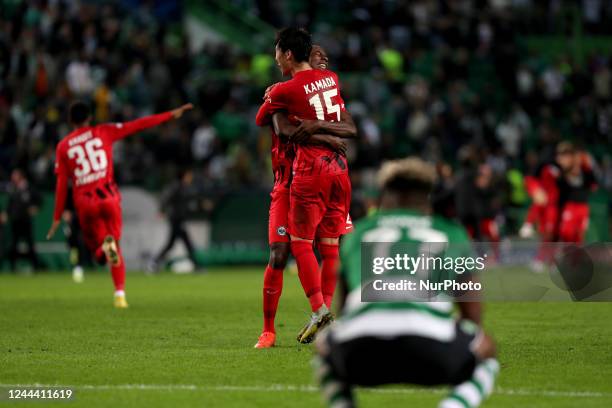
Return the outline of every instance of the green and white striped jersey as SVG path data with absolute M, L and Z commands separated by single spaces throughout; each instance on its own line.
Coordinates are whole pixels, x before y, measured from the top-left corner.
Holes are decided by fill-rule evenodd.
M 458 247 L 468 248 L 469 240 L 466 230 L 459 224 L 441 217 L 423 215 L 415 211 L 400 209 L 396 210 L 382 210 L 356 223 L 353 232 L 345 237 L 341 246 L 341 269 L 340 274 L 349 292 L 341 316 L 334 330 L 334 336 L 339 342 L 361 336 L 392 337 L 400 335 L 417 335 L 436 339 L 442 341 L 451 341 L 455 336 L 455 323 L 453 317 L 453 303 L 448 301 L 426 302 L 361 302 L 362 276 L 362 242 L 376 243 L 381 242 L 388 246 L 391 243 L 409 244 L 436 243 L 459 244 Z M 417 245 L 407 245 L 416 252 L 408 255 L 418 257 Z

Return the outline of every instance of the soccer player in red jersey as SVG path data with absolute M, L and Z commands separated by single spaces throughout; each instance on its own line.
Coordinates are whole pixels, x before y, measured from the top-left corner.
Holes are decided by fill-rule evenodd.
M 300 143 L 319 144 L 326 144 L 343 155 L 347 145 L 339 138 L 356 137 L 356 128 L 348 112 L 343 112 L 341 123 L 329 129 L 331 122 L 321 121 L 290 121 L 286 112 L 277 112 L 273 114 L 272 139 L 272 164 L 275 182 L 271 197 L 268 232 L 270 249 L 270 258 L 264 274 L 263 300 L 264 328 L 254 348 L 268 348 L 274 346 L 276 337 L 274 322 L 283 284 L 283 270 L 285 269 L 290 251 L 288 228 L 289 200 L 289 192 L 292 175 L 293 160 L 295 155 L 294 144 L 287 141 L 299 128 L 302 134 Z M 327 250 L 327 246 L 319 243 L 319 251 L 322 258 L 321 276 L 322 284 L 322 291 L 326 305 L 330 308 L 336 284 L 337 251 Z M 318 69 L 327 69 L 328 61 L 327 55 L 322 47 L 314 45 L 310 54 L 309 65 Z M 267 101 L 270 92 L 277 83 L 266 90 L 263 101 Z M 302 123 L 299 127 L 295 123 Z M 353 225 L 347 224 L 350 229 Z
M 346 158 L 325 145 L 297 144 L 292 170 L 292 180 L 290 190 L 289 227 L 291 249 L 298 266 L 298 274 L 313 313 L 309 322 L 298 337 L 298 342 L 311 343 L 317 331 L 332 321 L 332 316 L 324 301 L 321 286 L 321 276 L 313 248 L 315 238 L 331 252 L 337 252 L 340 235 L 346 232 L 351 189 Z M 275 43 L 277 63 L 283 75 L 292 75 L 291 79 L 275 86 L 270 92 L 269 97 L 259 110 L 256 121 L 259 126 L 268 125 L 274 112 L 284 112 L 301 120 L 327 121 L 332 128 L 340 125 L 344 104 L 340 92 L 339 81 L 336 74 L 328 70 L 313 69 L 308 62 L 312 46 L 310 34 L 303 29 L 287 28 L 279 32 Z M 298 128 L 293 136 L 297 142 L 307 130 Z M 308 123 L 301 127 L 308 128 L 312 122 Z
M 589 174 L 589 170 L 580 162 L 576 168 L 576 157 L 579 157 L 573 145 L 567 142 L 561 142 L 556 148 L 556 156 L 554 161 L 543 165 L 538 171 L 536 177 L 529 177 L 526 181 L 528 191 L 533 200 L 525 225 L 521 228 L 521 232 L 531 229 L 530 223 L 537 223 L 541 240 L 541 244 L 535 260 L 532 264 L 532 269 L 537 272 L 544 272 L 545 265 L 551 263 L 555 254 L 555 248 L 548 243 L 563 241 L 581 241 L 588 222 L 588 206 L 585 198 L 594 181 L 577 189 L 571 187 L 566 181 L 567 177 L 582 180 L 581 175 L 583 171 Z M 577 174 L 575 178 L 570 175 L 577 170 Z M 570 204 L 565 212 L 567 200 Z
M 86 244 L 94 255 L 96 260 L 101 263 L 109 262 L 115 289 L 114 305 L 118 308 L 127 308 L 127 304 L 124 291 L 125 277 L 125 267 L 119 245 L 122 226 L 120 193 L 114 180 L 113 167 L 113 144 L 129 135 L 148 128 L 159 125 L 167 121 L 180 118 L 184 112 L 193 108 L 193 104 L 187 104 L 171 111 L 141 118 L 130 122 L 92 126 L 90 109 L 84 102 L 74 102 L 70 108 L 70 123 L 75 129 L 59 143 L 56 150 L 56 169 L 57 181 L 53 222 L 47 235 L 47 239 L 51 238 L 59 227 L 66 200 L 68 181 L 72 183 L 74 203 Z
M 579 244 L 583 243 L 589 220 L 589 205 L 588 201 L 590 193 L 597 188 L 597 183 L 593 170 L 592 159 L 587 153 L 570 145 L 570 149 L 569 154 L 572 155 L 572 164 L 563 174 L 559 181 L 559 195 L 560 209 L 559 232 L 559 240 L 563 242 Z

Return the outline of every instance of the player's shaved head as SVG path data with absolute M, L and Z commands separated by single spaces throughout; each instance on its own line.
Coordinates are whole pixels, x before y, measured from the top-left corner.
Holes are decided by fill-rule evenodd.
M 396 208 L 401 207 L 408 208 L 429 209 L 428 197 L 436 181 L 437 177 L 435 166 L 417 157 L 410 157 L 408 158 L 390 161 L 384 163 L 378 174 L 378 184 L 381 191 L 381 207 L 386 208 Z
M 91 117 L 91 113 L 90 108 L 88 104 L 82 101 L 75 101 L 70 105 L 69 112 L 69 121 L 72 125 L 77 126 L 82 125 L 89 121 Z
M 302 28 L 288 27 L 278 31 L 274 45 L 284 53 L 291 51 L 293 58 L 296 63 L 303 62 L 308 62 L 310 57 L 312 46 L 312 39 L 310 33 L 306 30 Z

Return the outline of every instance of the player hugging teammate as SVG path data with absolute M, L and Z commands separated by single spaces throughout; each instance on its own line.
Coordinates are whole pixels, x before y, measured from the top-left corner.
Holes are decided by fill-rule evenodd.
M 543 271 L 546 264 L 551 263 L 555 254 L 555 248 L 549 243 L 560 242 L 582 244 L 588 226 L 589 214 L 588 198 L 591 192 L 597 188 L 592 161 L 589 155 L 568 142 L 561 142 L 556 148 L 556 155 L 554 160 L 540 166 L 535 175 L 526 178 L 527 189 L 533 201 L 530 207 L 525 224 L 521 227 L 520 236 L 529 237 L 533 235 L 535 225 L 540 235 L 541 244 L 532 267 L 537 273 Z
M 355 137 L 356 133 L 355 125 L 344 107 L 337 75 L 327 69 L 327 56 L 321 47 L 313 47 L 310 34 L 303 29 L 287 28 L 279 31 L 275 44 L 275 59 L 283 75 L 292 75 L 291 80 L 270 87 L 256 117 L 257 126 L 273 125 L 272 162 L 275 179 L 270 210 L 269 226 L 270 260 L 264 275 L 263 305 L 264 309 L 264 329 L 255 348 L 271 348 L 275 342 L 274 318 L 282 288 L 282 275 L 290 249 L 297 262 L 299 278 L 310 303 L 312 312 L 311 318 L 298 335 L 298 342 L 310 343 L 318 331 L 333 319 L 329 310 L 336 284 L 336 268 L 339 255 L 338 246 L 340 236 L 351 230 L 349 211 L 351 191 L 347 162 L 344 153 L 346 146 L 339 138 Z M 312 247 L 315 239 L 323 262 L 320 269 Z

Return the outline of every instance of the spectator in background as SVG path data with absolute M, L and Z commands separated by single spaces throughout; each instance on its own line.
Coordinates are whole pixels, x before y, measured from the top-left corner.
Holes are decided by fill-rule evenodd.
M 41 199 L 37 192 L 31 188 L 29 183 L 24 173 L 21 169 L 14 169 L 11 174 L 11 182 L 8 189 L 9 195 L 7 209 L 2 215 L 1 220 L 10 224 L 11 238 L 11 243 L 9 253 L 9 258 L 12 270 L 16 270 L 16 261 L 20 257 L 19 250 L 19 243 L 24 241 L 28 247 L 27 257 L 33 269 L 37 270 L 40 266 L 35 250 L 32 221 L 41 203 Z
M 436 165 L 437 177 L 431 196 L 433 213 L 437 215 L 452 219 L 455 214 L 454 196 L 455 192 L 455 186 L 452 167 L 447 163 L 441 162 Z
M 499 258 L 499 245 L 500 237 L 499 228 L 496 219 L 499 209 L 499 201 L 497 197 L 497 190 L 494 181 L 493 172 L 490 166 L 483 164 L 478 167 L 475 182 L 476 194 L 473 198 L 476 205 L 476 215 L 478 219 L 477 226 L 479 230 L 474 236 L 479 236 L 481 241 L 490 242 L 494 259 L 490 258 L 487 260 L 495 263 Z
M 194 248 L 185 225 L 185 223 L 190 211 L 190 205 L 194 200 L 193 181 L 193 172 L 189 168 L 180 172 L 177 180 L 166 189 L 162 196 L 161 203 L 161 212 L 165 214 L 170 224 L 170 232 L 167 242 L 163 248 L 148 267 L 149 272 L 154 272 L 158 270 L 161 262 L 163 261 L 178 239 L 182 240 L 186 248 L 189 257 L 195 267 L 198 266 Z

